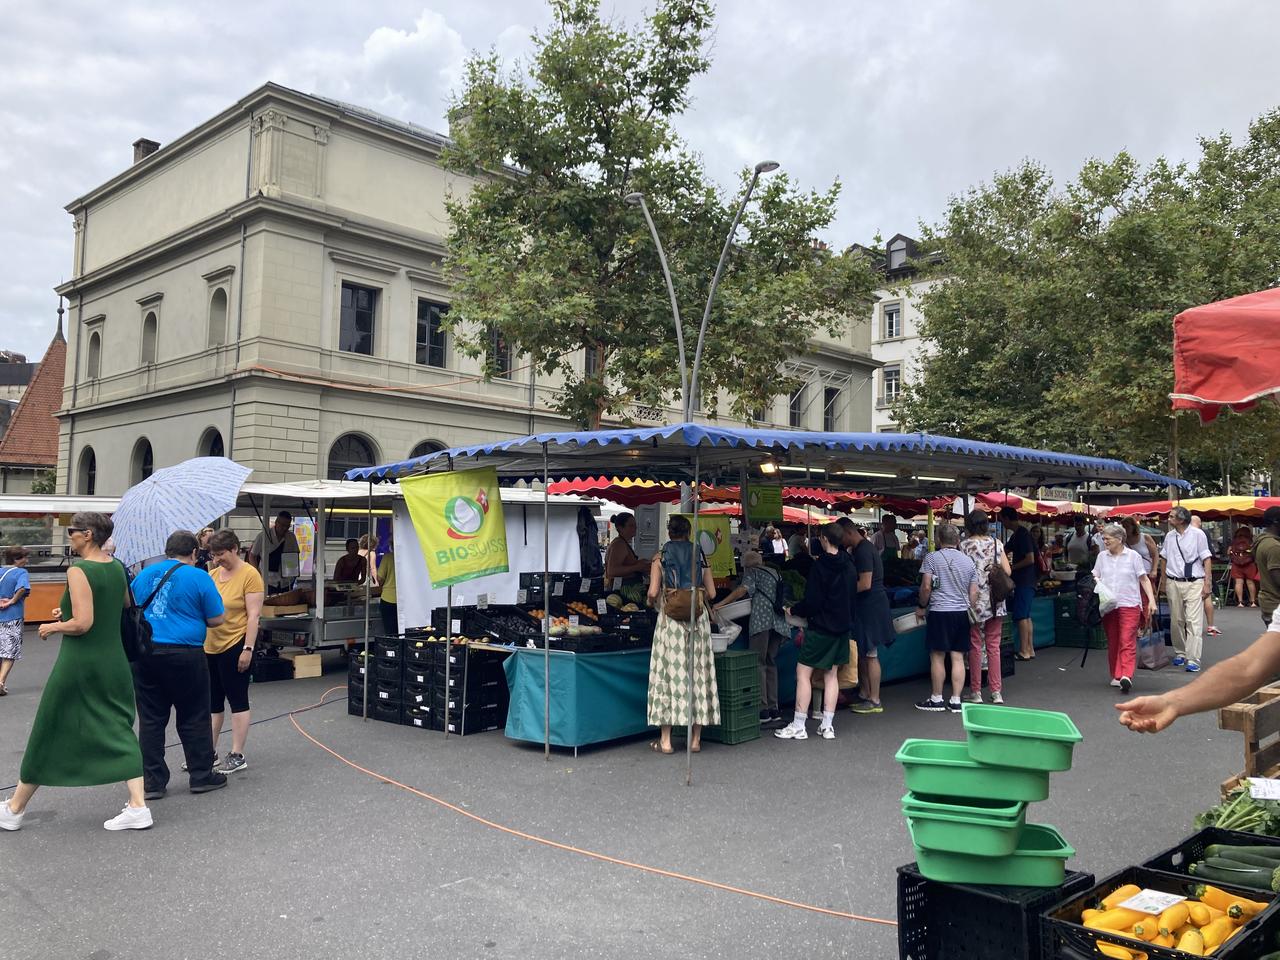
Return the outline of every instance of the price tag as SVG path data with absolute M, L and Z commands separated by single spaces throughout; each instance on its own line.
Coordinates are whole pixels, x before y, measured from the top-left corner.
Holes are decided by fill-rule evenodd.
M 553 586 L 552 595 L 556 597 L 562 596 L 564 591 L 564 581 L 558 579 Z
M 614 578 L 613 583 L 611 589 L 616 591 L 622 589 L 622 578 Z
M 1280 780 L 1261 778 L 1248 778 L 1250 787 L 1250 794 L 1252 799 L 1275 800 L 1280 800 Z
M 517 595 L 517 602 L 520 606 L 526 604 L 528 600 L 528 589 L 519 589 Z
M 1123 908 L 1154 916 L 1157 916 L 1165 910 L 1187 899 L 1186 896 L 1148 889 L 1144 889 L 1139 893 L 1118 905 Z
M 572 626 L 579 626 L 579 617 L 576 615 L 571 615 L 568 617 L 569 625 Z
M 461 626 L 461 619 L 453 619 L 451 622 L 451 632 L 456 635 L 460 635 L 462 633 Z
M 600 615 L 607 615 L 609 610 L 608 604 L 605 599 L 598 599 L 596 603 L 597 613 Z
M 592 581 L 588 578 L 584 578 L 581 582 L 580 589 L 581 593 L 585 594 L 590 592 Z
M 489 604 L 489 598 L 487 593 L 480 593 L 477 598 L 477 609 L 486 609 Z

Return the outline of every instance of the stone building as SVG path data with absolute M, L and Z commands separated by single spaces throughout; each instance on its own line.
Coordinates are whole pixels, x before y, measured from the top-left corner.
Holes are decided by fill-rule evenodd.
M 23 494 L 31 492 L 33 483 L 44 474 L 54 470 L 58 463 L 59 422 L 56 416 L 62 401 L 67 346 L 62 329 L 62 309 L 60 305 L 56 332 L 40 364 L 30 366 L 33 372 L 0 437 L 0 494 Z
M 267 84 L 163 148 L 148 139 L 135 142 L 133 166 L 69 204 L 75 231 L 73 279 L 57 289 L 69 302 L 69 345 L 57 451 L 61 489 L 70 493 L 118 494 L 159 467 L 198 455 L 225 454 L 254 469 L 253 479 L 263 482 L 336 476 L 352 466 L 401 459 L 437 448 L 568 426 L 550 407 L 556 384 L 533 378 L 527 361 L 494 338 L 494 364 L 507 375 L 484 380 L 479 362 L 461 355 L 439 324 L 451 298 L 442 268 L 447 232 L 446 195 L 466 192 L 470 181 L 443 169 L 439 154 L 448 141 L 438 133 L 343 103 Z M 814 428 L 868 429 L 865 405 L 854 402 L 874 368 L 865 319 L 850 320 L 847 335 L 813 340 L 808 354 L 791 365 L 812 384 L 798 415 L 784 397 L 759 419 Z M 637 417 L 660 421 L 678 418 L 674 410 L 637 411 Z

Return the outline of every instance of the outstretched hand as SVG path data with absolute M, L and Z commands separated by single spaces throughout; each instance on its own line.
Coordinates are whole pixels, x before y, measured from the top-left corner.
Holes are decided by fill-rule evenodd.
M 1177 708 L 1164 696 L 1144 696 L 1122 703 L 1115 704 L 1116 708 L 1120 712 L 1119 721 L 1131 730 L 1142 733 L 1156 733 L 1170 726 L 1178 716 Z

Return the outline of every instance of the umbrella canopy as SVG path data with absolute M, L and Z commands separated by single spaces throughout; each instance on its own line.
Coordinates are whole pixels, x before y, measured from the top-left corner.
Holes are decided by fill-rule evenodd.
M 547 487 L 551 494 L 573 494 L 597 496 L 632 508 L 646 504 L 678 502 L 680 495 L 679 484 L 669 482 L 613 477 L 590 477 L 554 481 Z M 783 486 L 782 502 L 789 505 L 806 504 L 822 507 L 831 507 L 839 500 L 843 503 L 861 503 L 861 494 L 834 493 L 818 487 Z M 703 484 L 699 493 L 703 503 L 735 503 L 741 500 L 740 488 L 736 486 L 710 487 Z
M 841 499 L 837 504 L 838 509 L 852 509 L 862 506 L 869 508 L 876 508 L 904 519 L 910 519 L 926 516 L 931 508 L 938 515 L 950 515 L 954 497 L 941 497 L 928 500 L 876 495 L 853 495 L 852 499 Z
M 783 505 L 783 518 L 781 522 L 791 524 L 804 524 L 808 523 L 821 524 L 828 522 L 831 518 L 820 511 L 807 511 L 803 508 Z M 724 503 L 699 509 L 699 515 L 714 515 L 741 516 L 741 504 Z
M 975 498 L 977 504 L 990 511 L 997 511 L 1007 507 L 1014 509 L 1020 516 L 1031 518 L 1049 517 L 1059 515 L 1056 507 L 1050 504 L 1041 502 L 1034 499 L 1014 494 L 1000 492 L 978 493 Z
M 1280 497 L 1220 496 L 1184 499 L 1176 503 L 1187 508 L 1192 514 L 1211 520 L 1232 517 L 1245 517 L 1260 518 L 1268 507 L 1280 506 Z M 1166 517 L 1175 503 L 1168 500 L 1164 500 L 1116 506 L 1108 511 L 1106 516 Z
M 1107 515 L 1108 508 L 1101 506 L 1090 505 L 1081 502 L 1063 501 L 1061 502 L 1051 502 L 1046 505 L 1055 509 L 1057 515 L 1064 518 L 1083 517 L 1101 517 Z
M 1174 321 L 1174 372 L 1173 409 L 1197 409 L 1202 422 L 1211 422 L 1225 407 L 1240 412 L 1255 406 L 1262 397 L 1280 395 L 1280 289 L 1271 289 L 1189 309 L 1177 315 Z
M 197 530 L 209 522 L 233 510 L 241 487 L 251 470 L 223 457 L 201 457 L 159 470 L 125 493 L 113 516 L 116 557 L 128 566 L 163 554 L 167 539 L 176 529 Z

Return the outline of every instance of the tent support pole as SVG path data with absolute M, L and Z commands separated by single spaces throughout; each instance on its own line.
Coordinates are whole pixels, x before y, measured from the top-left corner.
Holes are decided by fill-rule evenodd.
M 697 494 L 700 489 L 700 453 L 695 449 L 693 488 L 695 495 L 693 499 L 693 518 L 691 534 L 692 546 L 692 558 L 690 610 L 687 649 L 687 669 L 688 711 L 686 737 L 686 786 L 692 786 L 692 755 L 693 721 L 695 708 L 693 675 L 694 665 L 694 643 L 701 614 L 697 602 L 697 591 L 702 577 L 700 537 L 698 527 L 698 513 L 700 498 Z
M 549 609 L 550 586 L 549 579 L 549 493 L 548 446 L 545 441 L 542 445 L 543 461 L 544 551 L 544 578 L 542 582 L 544 599 L 543 636 L 544 668 L 544 760 L 549 762 L 550 758 L 549 745 L 550 666 L 549 651 L 549 642 L 551 619 Z
M 371 583 L 373 576 L 372 565 L 376 555 L 376 546 L 373 535 L 372 502 L 372 479 L 368 484 L 368 495 L 367 508 L 368 512 L 367 531 L 369 547 L 366 559 L 365 586 L 363 657 L 364 704 L 363 711 L 363 720 L 367 722 L 367 699 L 369 668 L 370 617 Z
M 443 732 L 447 740 L 449 733 L 448 725 L 449 707 L 449 693 L 452 639 L 452 612 L 453 590 L 452 583 L 446 589 L 445 648 L 445 692 L 444 701 L 445 707 L 442 722 Z M 450 455 L 448 459 L 448 470 L 453 471 L 453 459 Z M 462 697 L 465 702 L 465 689 Z

